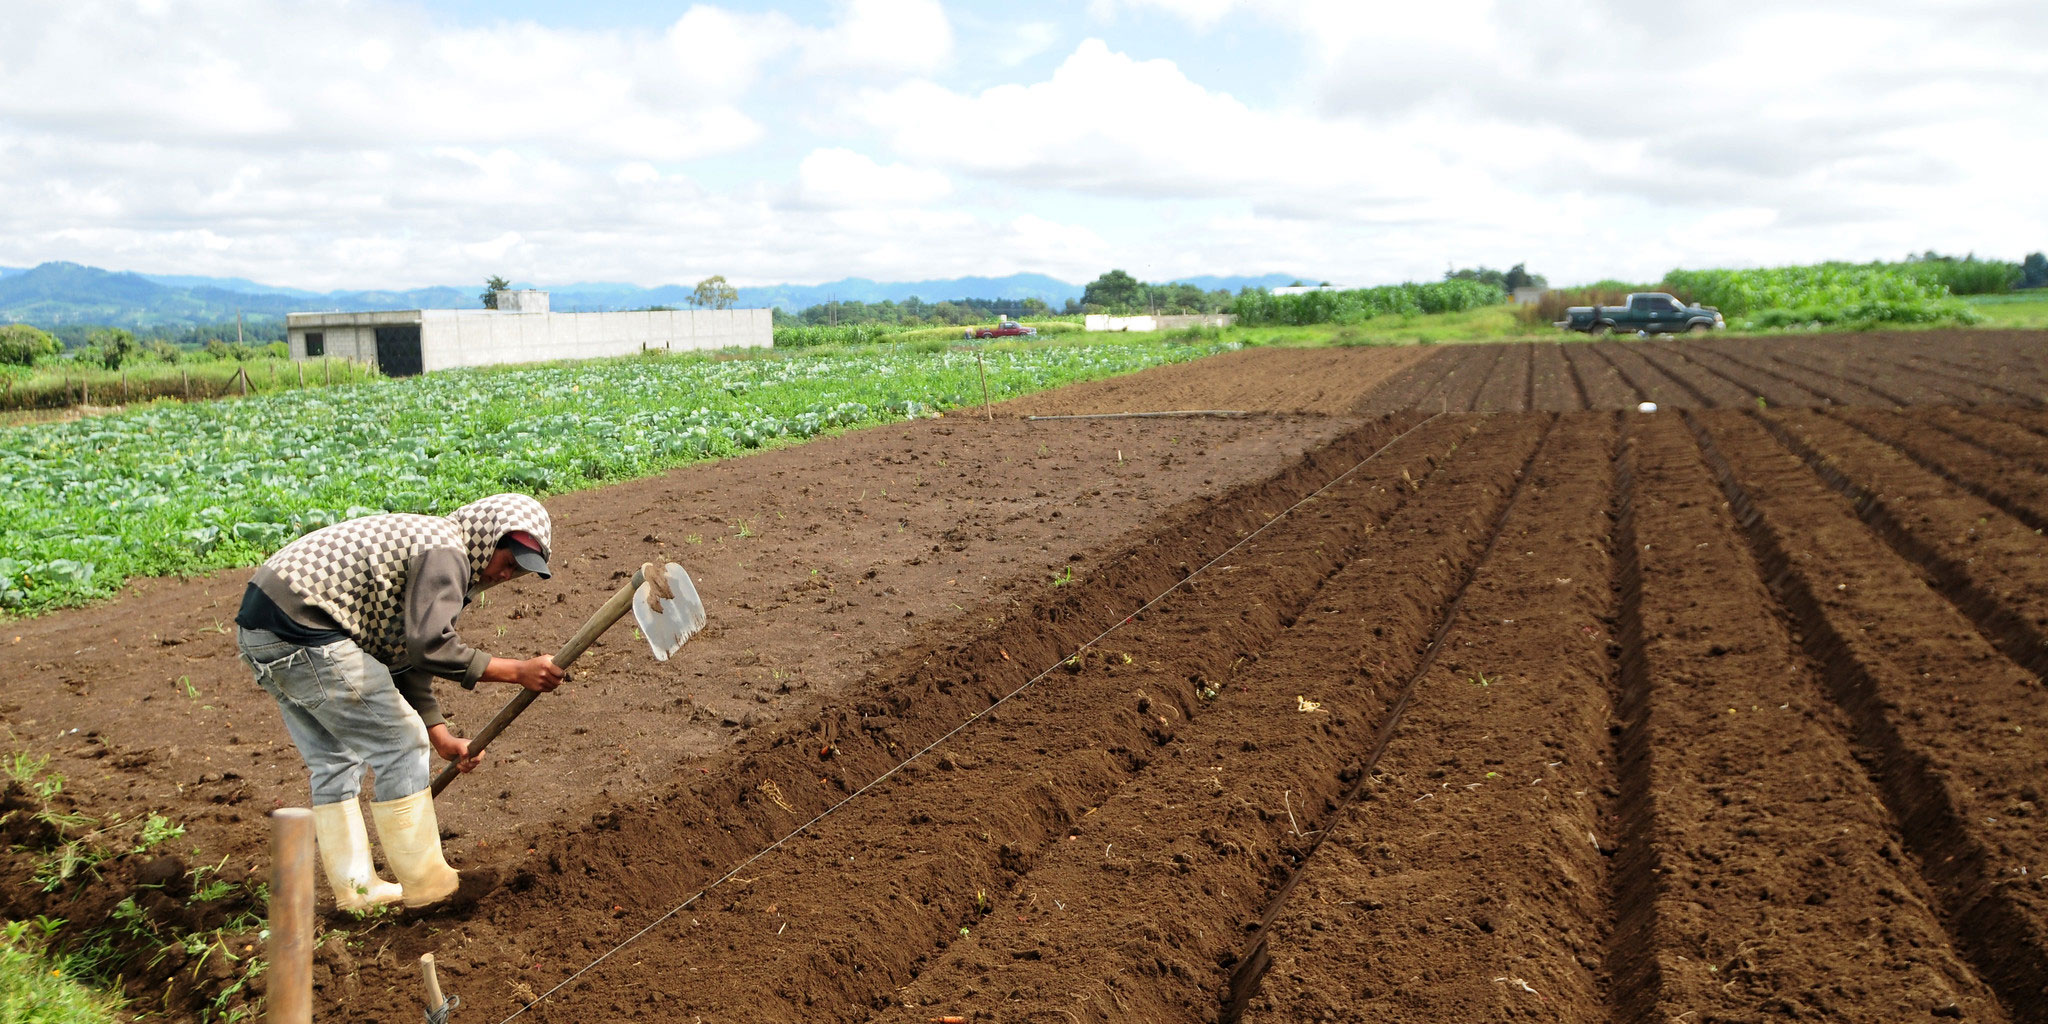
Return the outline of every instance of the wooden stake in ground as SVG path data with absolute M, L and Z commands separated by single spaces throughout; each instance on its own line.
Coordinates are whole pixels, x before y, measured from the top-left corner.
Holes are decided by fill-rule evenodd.
M 237 378 L 239 382 L 242 397 L 248 397 L 250 386 L 250 381 L 246 371 L 246 367 L 242 366 L 237 368 Z
M 181 368 L 181 383 L 183 395 L 183 400 L 187 402 L 191 402 L 191 390 L 189 372 Z
M 977 367 L 983 394 L 985 416 L 988 422 L 992 423 L 992 411 L 990 407 L 986 380 L 985 369 L 982 352 L 977 349 Z
M 297 367 L 298 379 L 298 386 L 303 389 L 305 385 L 304 367 L 302 362 L 294 363 Z
M 307 808 L 287 807 L 273 812 L 272 876 L 269 912 L 269 975 L 267 984 L 268 1020 L 271 1024 L 310 1024 L 312 1017 L 312 939 L 314 924 L 314 841 L 312 812 Z
M 452 1010 L 461 1004 L 457 996 L 444 998 L 438 978 L 434 955 L 430 952 L 421 955 L 420 962 L 427 1006 L 426 1017 L 430 1024 L 446 1024 Z

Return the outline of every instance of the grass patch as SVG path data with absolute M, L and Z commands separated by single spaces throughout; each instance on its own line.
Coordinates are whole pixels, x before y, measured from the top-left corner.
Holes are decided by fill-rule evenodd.
M 49 942 L 65 922 L 55 919 L 38 917 L 26 921 L 6 921 L 0 936 L 0 1022 L 44 1024 L 113 1024 L 122 1001 L 78 982 L 74 972 L 66 969 L 72 958 L 50 952 Z
M 1964 300 L 1983 320 L 1983 326 L 2010 329 L 2048 329 L 2048 287 L 2007 294 L 1970 296 Z
M 334 359 L 295 362 L 287 358 L 259 357 L 245 361 L 193 359 L 172 364 L 145 358 L 116 371 L 82 359 L 52 359 L 30 367 L 0 366 L 0 411 L 55 410 L 84 405 L 102 407 L 148 402 L 161 399 L 206 400 L 241 396 L 245 383 L 250 395 L 361 382 L 381 378 L 375 368 L 352 360 Z

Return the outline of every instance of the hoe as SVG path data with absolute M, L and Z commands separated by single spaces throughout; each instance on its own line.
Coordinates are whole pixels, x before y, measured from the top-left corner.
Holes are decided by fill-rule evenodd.
M 631 609 L 656 661 L 666 661 L 688 638 L 703 627 L 707 614 L 691 579 L 682 567 L 672 562 L 660 567 L 651 562 L 645 563 L 621 589 L 610 598 L 554 656 L 555 664 L 565 670 L 599 637 Z M 533 702 L 538 693 L 524 689 L 507 703 L 469 745 L 470 755 L 478 754 Z M 453 763 L 445 766 L 432 782 L 432 793 L 438 796 L 459 773 Z

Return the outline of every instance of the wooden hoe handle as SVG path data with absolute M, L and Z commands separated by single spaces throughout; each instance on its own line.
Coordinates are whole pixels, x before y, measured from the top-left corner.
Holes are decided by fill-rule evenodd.
M 554 664 L 566 671 L 595 641 L 630 609 L 635 591 L 643 580 L 643 572 L 636 572 L 626 584 L 608 600 L 554 656 Z M 537 692 L 522 688 L 469 743 L 469 756 L 477 756 L 539 696 Z M 432 784 L 432 794 L 437 796 L 460 774 L 454 762 L 450 762 L 437 774 Z

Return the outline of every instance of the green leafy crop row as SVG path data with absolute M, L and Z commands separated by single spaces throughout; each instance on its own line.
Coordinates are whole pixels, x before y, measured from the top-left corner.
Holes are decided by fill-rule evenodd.
M 31 614 L 109 594 L 127 577 L 180 574 L 254 563 L 303 532 L 344 519 L 381 511 L 441 512 L 494 491 L 562 492 L 847 427 L 927 415 L 980 398 L 975 353 L 905 349 L 747 359 L 660 357 L 554 367 L 436 373 L 418 378 L 279 393 L 244 400 L 160 406 L 103 417 L 6 429 L 0 441 L 0 614 Z M 1058 344 L 985 350 L 988 388 L 995 399 L 1235 348 L 1235 343 L 1125 339 L 1113 344 Z

